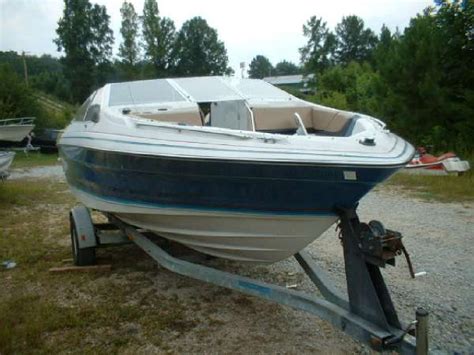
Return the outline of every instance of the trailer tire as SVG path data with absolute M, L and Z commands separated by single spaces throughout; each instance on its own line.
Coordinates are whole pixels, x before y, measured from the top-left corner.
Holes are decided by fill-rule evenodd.
M 75 266 L 85 266 L 92 265 L 96 264 L 96 258 L 95 247 L 83 248 L 79 248 L 79 237 L 75 221 L 71 212 L 70 217 L 70 229 L 72 252 L 73 258 Z

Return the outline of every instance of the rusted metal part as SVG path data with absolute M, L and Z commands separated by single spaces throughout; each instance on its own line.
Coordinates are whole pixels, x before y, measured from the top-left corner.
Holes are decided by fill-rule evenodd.
M 375 220 L 368 223 L 360 223 L 360 240 L 359 247 L 363 254 L 366 261 L 376 266 L 383 267 L 387 264 L 395 266 L 395 258 L 403 253 L 408 265 L 410 275 L 413 279 L 415 276 L 413 266 L 409 255 L 402 241 L 403 235 L 396 231 L 386 229 L 381 222 Z M 337 229 L 341 229 L 339 225 Z
M 415 279 L 415 274 L 413 266 L 411 262 L 411 260 L 409 254 L 403 244 L 402 245 L 402 249 L 401 249 L 404 255 L 408 265 L 409 271 L 411 278 Z

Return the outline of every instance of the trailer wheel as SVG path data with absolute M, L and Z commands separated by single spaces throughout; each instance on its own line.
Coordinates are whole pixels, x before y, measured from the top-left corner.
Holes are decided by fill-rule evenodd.
M 83 248 L 79 248 L 79 235 L 74 218 L 72 212 L 70 215 L 70 229 L 72 252 L 75 265 L 80 266 L 95 265 L 96 261 L 95 247 Z

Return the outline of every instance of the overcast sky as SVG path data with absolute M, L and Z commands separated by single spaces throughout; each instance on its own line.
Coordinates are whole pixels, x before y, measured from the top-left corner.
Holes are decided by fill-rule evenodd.
M 331 29 L 345 16 L 355 14 L 362 18 L 366 25 L 378 33 L 383 23 L 393 30 L 397 27 L 402 29 L 408 25 L 410 19 L 426 7 L 433 4 L 432 0 L 277 0 L 270 1 L 246 0 L 231 1 L 214 0 L 158 0 L 160 15 L 172 18 L 178 28 L 188 19 L 194 16 L 200 16 L 206 19 L 210 25 L 218 30 L 219 37 L 225 44 L 232 67 L 238 72 L 239 63 L 244 61 L 248 64 L 255 55 L 262 54 L 268 57 L 274 65 L 284 59 L 299 63 L 298 49 L 306 42 L 302 34 L 302 25 L 313 15 L 323 18 Z M 52 41 L 56 37 L 55 30 L 63 9 L 63 0 L 0 0 L 0 50 L 26 51 L 32 54 L 50 54 L 56 56 L 60 55 Z M 119 31 L 120 27 L 120 12 L 121 0 L 90 0 L 106 7 L 111 19 L 111 25 L 115 36 L 114 55 L 121 40 Z M 132 0 L 136 11 L 141 15 L 144 0 Z

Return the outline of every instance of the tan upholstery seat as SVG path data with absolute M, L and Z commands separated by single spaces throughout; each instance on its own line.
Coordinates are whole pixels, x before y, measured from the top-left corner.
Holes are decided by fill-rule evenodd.
M 202 126 L 202 123 L 200 115 L 198 111 L 178 112 L 174 112 L 164 111 L 162 112 L 132 112 L 131 115 L 163 122 L 176 123 L 183 123 L 189 125 Z
M 296 129 L 297 127 L 294 117 L 295 112 L 299 114 L 305 127 L 312 127 L 312 112 L 310 106 L 302 106 L 300 107 L 257 107 L 252 109 L 253 111 L 255 122 L 255 128 L 257 131 L 262 130 L 275 130 Z
M 352 113 L 321 107 L 317 107 L 309 106 L 253 107 L 252 109 L 255 121 L 255 127 L 257 131 L 273 131 L 297 129 L 297 125 L 294 117 L 297 112 L 300 116 L 306 129 L 311 129 L 333 133 L 338 132 L 343 129 L 347 122 L 352 117 Z
M 320 108 L 313 108 L 312 115 L 312 127 L 316 130 L 325 131 L 334 133 L 340 131 L 346 124 L 348 120 L 352 117 L 352 113 L 341 111 L 335 110 L 331 110 Z

